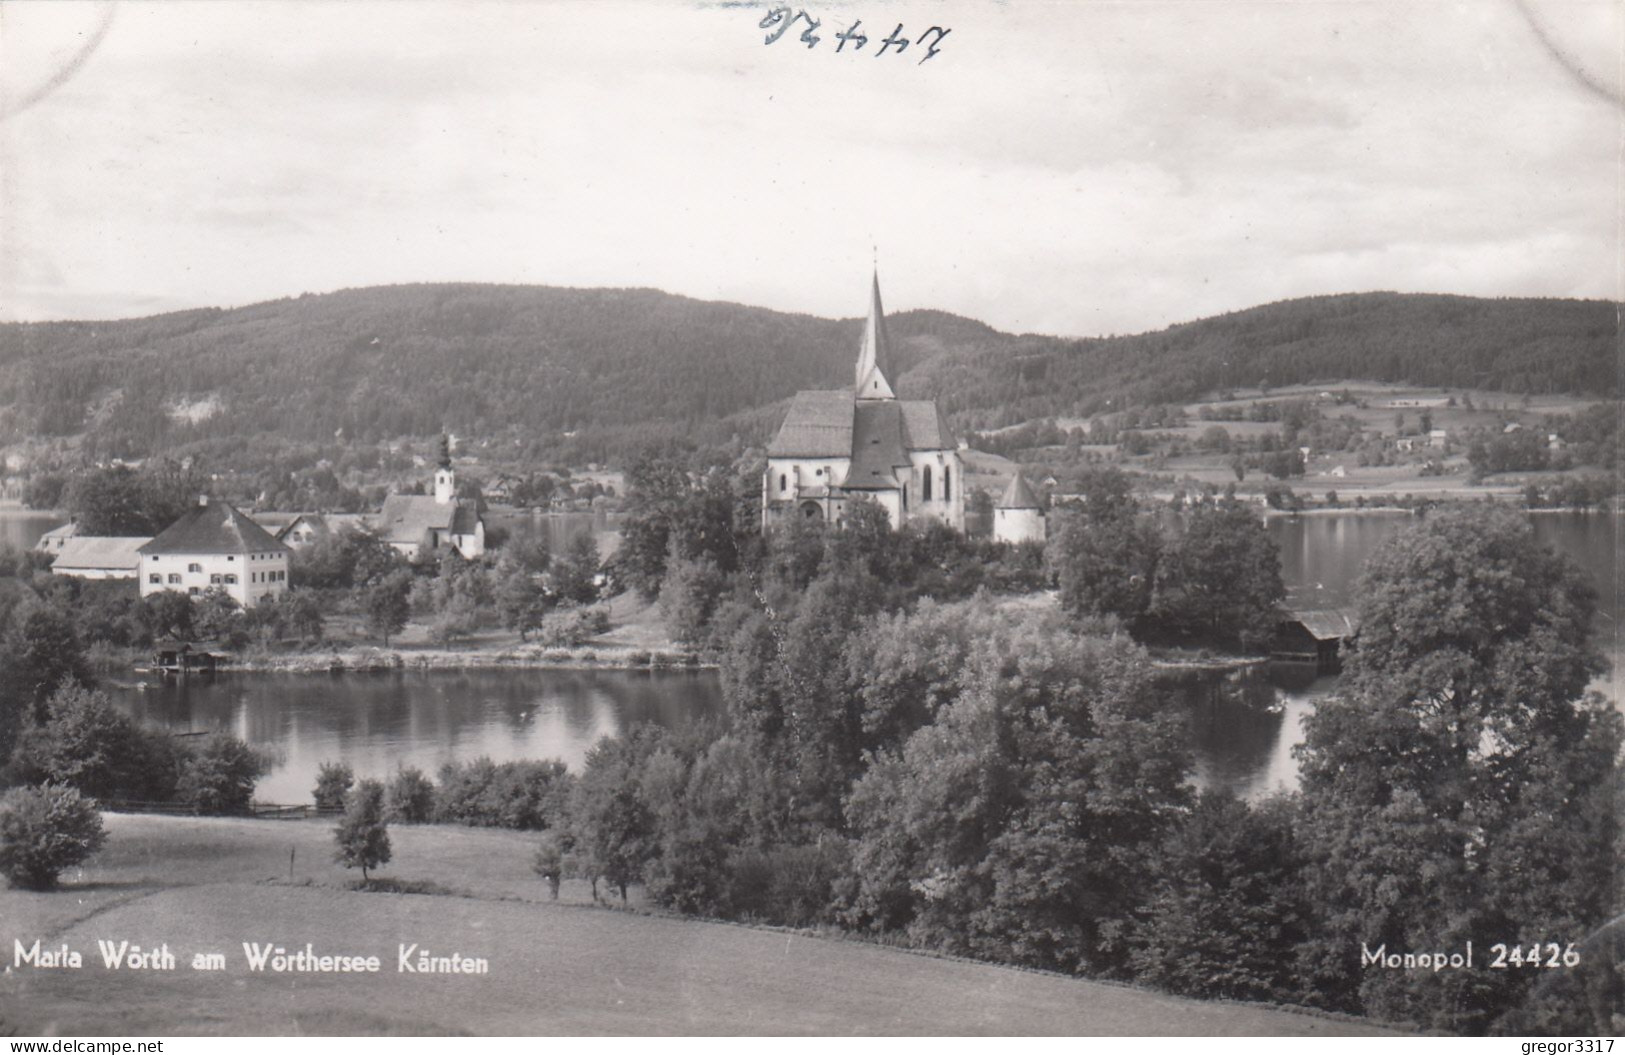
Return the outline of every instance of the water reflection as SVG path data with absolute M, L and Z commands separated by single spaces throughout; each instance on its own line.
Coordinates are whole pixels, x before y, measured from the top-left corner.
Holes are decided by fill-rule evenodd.
M 348 762 L 359 776 L 386 778 L 401 764 L 415 765 L 432 774 L 442 763 L 487 755 L 497 761 L 556 757 L 579 769 L 589 748 L 599 739 L 646 721 L 673 728 L 712 715 L 721 708 L 716 676 L 707 672 L 495 671 L 324 675 L 237 675 L 131 683 L 110 688 L 131 715 L 177 732 L 229 732 L 273 756 L 274 768 L 260 783 L 256 796 L 265 801 L 294 803 L 308 801 L 320 763 L 333 760 Z

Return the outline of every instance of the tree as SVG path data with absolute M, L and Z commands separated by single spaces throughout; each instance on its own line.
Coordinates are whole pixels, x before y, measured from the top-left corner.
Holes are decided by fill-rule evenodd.
M 595 898 L 597 878 L 602 878 L 619 892 L 624 903 L 629 885 L 643 878 L 644 866 L 651 852 L 652 818 L 650 808 L 640 792 L 635 744 L 628 740 L 605 737 L 588 752 L 580 780 L 576 784 L 569 814 L 580 865 L 593 882 Z
M 356 782 L 353 770 L 348 764 L 341 762 L 322 762 L 319 767 L 317 780 L 313 795 L 316 807 L 323 810 L 337 810 L 343 808 L 346 796 Z
M 1186 516 L 1183 528 L 1165 547 L 1157 569 L 1150 616 L 1161 625 L 1178 633 L 1257 649 L 1274 634 L 1276 605 L 1285 597 L 1278 550 L 1257 513 L 1233 499 L 1197 505 Z
M 360 781 L 344 798 L 344 816 L 334 830 L 336 844 L 335 861 L 347 868 L 361 868 L 363 884 L 369 881 L 368 871 L 391 861 L 391 845 L 384 813 L 384 787 L 379 781 L 367 779 Z
M 166 590 L 152 594 L 143 600 L 149 625 L 155 638 L 183 641 L 191 640 L 194 636 L 195 607 L 190 597 L 178 591 Z
M 5 656 L 3 687 L 7 695 L 20 703 L 35 721 L 46 720 L 46 701 L 65 682 L 87 686 L 92 680 L 82 645 L 69 616 L 55 607 L 41 604 L 26 607 L 13 616 L 11 628 L 0 645 Z
M 433 783 L 418 768 L 402 765 L 386 789 L 385 815 L 389 820 L 404 823 L 427 823 L 432 819 L 435 808 L 435 791 Z
M 548 612 L 552 606 L 552 600 L 544 586 L 535 573 L 526 570 L 519 564 L 498 563 L 499 583 L 495 592 L 495 603 L 504 627 L 518 632 L 522 641 L 527 639 L 529 633 L 541 627 Z
M 412 577 L 409 572 L 397 571 L 378 583 L 365 587 L 364 600 L 369 629 L 382 638 L 384 646 L 388 648 L 390 636 L 405 628 L 411 613 L 411 601 Z
M 97 799 L 125 798 L 143 801 L 167 801 L 174 795 L 181 757 L 172 738 L 162 733 L 144 731 L 112 705 L 104 693 L 65 681 L 47 703 L 47 721 L 26 730 L 7 768 L 7 775 L 17 783 L 49 783 L 67 785 Z
M 162 462 L 139 471 L 122 466 L 93 470 L 77 475 L 65 490 L 64 499 L 84 534 L 96 536 L 153 536 L 165 529 L 189 509 L 207 488 L 207 479 L 193 467 L 186 467 L 174 462 Z
M 217 733 L 184 761 L 177 789 L 178 796 L 201 814 L 218 815 L 243 813 L 248 810 L 257 779 L 268 769 L 267 760 L 240 739 Z
M 677 641 L 690 647 L 697 647 L 705 640 L 707 629 L 726 588 L 726 581 L 714 563 L 707 557 L 686 558 L 668 554 L 666 573 L 659 593 L 659 609 L 668 633 Z
M 1063 619 L 1033 613 L 1011 621 L 992 639 L 979 640 L 959 662 L 960 692 L 896 752 L 880 754 L 853 787 L 845 808 L 853 832 L 851 882 L 845 915 L 850 924 L 880 931 L 902 931 L 915 940 L 948 951 L 1071 972 L 1120 968 L 1127 959 L 1127 927 L 1163 838 L 1188 802 L 1186 749 L 1180 718 L 1161 705 L 1144 652 L 1121 638 L 1080 637 Z
M 558 900 L 565 862 L 564 843 L 558 832 L 548 831 L 542 835 L 533 862 L 533 870 L 549 883 L 551 900 Z
M 687 499 L 690 486 L 686 472 L 674 461 L 646 454 L 632 461 L 625 473 L 627 514 L 621 529 L 621 544 L 616 554 L 616 562 L 623 580 L 650 600 L 656 596 L 665 573 L 665 564 L 674 525 Z
M 82 795 L 77 789 L 48 783 L 38 787 L 16 787 L 0 798 L 0 868 L 13 886 L 35 890 L 53 889 L 62 870 L 85 861 L 105 844 L 106 834 L 95 801 Z
M 1282 795 L 1252 806 L 1225 793 L 1206 792 L 1190 815 L 1180 820 L 1155 858 L 1150 897 L 1136 921 L 1131 962 L 1136 978 L 1172 992 L 1204 998 L 1299 1003 L 1306 998 L 1294 967 L 1297 950 L 1313 933 L 1313 913 L 1306 896 L 1303 852 L 1294 834 L 1297 812 L 1295 798 Z
M 582 605 L 594 603 L 598 598 L 597 578 L 600 564 L 596 541 L 590 532 L 582 532 L 570 540 L 562 557 L 553 561 L 549 574 L 549 587 L 554 598 L 561 603 Z
M 1049 548 L 1048 558 L 1058 580 L 1061 609 L 1075 616 L 1114 615 L 1131 625 L 1145 614 L 1150 602 L 1163 542 L 1153 521 L 1130 507 L 1099 508 L 1091 504 L 1082 512 L 1059 516 L 1059 532 Z
M 1313 896 L 1326 912 L 1304 952 L 1304 966 L 1318 989 L 1343 1006 L 1456 1032 L 1483 1033 L 1534 984 L 1527 971 L 1361 972 L 1349 948 L 1451 948 L 1484 933 L 1582 937 L 1614 914 L 1615 762 L 1622 740 L 1621 715 L 1586 685 L 1604 668 L 1589 638 L 1596 598 L 1573 563 L 1538 544 L 1529 526 L 1509 510 L 1477 507 L 1441 511 L 1383 545 L 1369 560 L 1359 586 L 1360 630 L 1338 696 L 1322 701 L 1305 721 L 1306 741 L 1299 750 Z
M 290 582 L 296 589 L 308 587 L 322 589 L 366 587 L 381 582 L 404 567 L 405 562 L 398 550 L 369 531 L 347 528 L 320 538 L 309 546 L 295 552 L 290 571 Z

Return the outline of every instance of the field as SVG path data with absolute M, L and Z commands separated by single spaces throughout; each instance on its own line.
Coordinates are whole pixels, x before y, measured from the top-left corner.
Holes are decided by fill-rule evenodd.
M 1553 394 L 1527 397 L 1487 391 L 1442 389 L 1364 381 L 1353 381 L 1232 392 L 1225 400 L 1215 398 L 1185 405 L 1186 425 L 1150 428 L 1151 433 L 1183 438 L 1193 444 L 1213 425 L 1222 426 L 1232 437 L 1251 440 L 1280 431 L 1280 422 L 1203 420 L 1203 411 L 1245 412 L 1253 402 L 1296 399 L 1312 401 L 1327 419 L 1353 418 L 1368 436 L 1396 437 L 1403 421 L 1403 435 L 1416 436 L 1423 412 L 1428 413 L 1433 427 L 1446 430 L 1450 440 L 1444 449 L 1420 447 L 1389 466 L 1360 466 L 1355 452 L 1312 450 L 1304 476 L 1286 481 L 1294 490 L 1317 497 L 1334 490 L 1345 503 L 1359 497 L 1376 504 L 1400 496 L 1453 498 L 1517 497 L 1530 480 L 1552 480 L 1557 474 L 1550 472 L 1501 474 L 1476 485 L 1468 483 L 1469 470 L 1461 437 L 1477 427 L 1497 430 L 1511 420 L 1535 429 L 1546 415 L 1575 414 L 1597 401 Z M 1271 479 L 1255 469 L 1238 486 L 1228 453 L 1200 452 L 1171 457 L 1149 456 L 1122 459 L 1121 466 L 1132 471 L 1153 472 L 1177 483 L 1161 485 L 1161 493 L 1196 484 L 1221 489 L 1235 484 L 1242 493 L 1261 493 Z M 981 478 L 972 475 L 971 482 L 991 490 L 1007 483 L 1014 464 L 990 465 Z M 1108 464 L 1122 457 L 1115 445 L 1085 444 L 1076 453 Z M 1023 456 L 1044 464 L 1065 465 L 1067 456 L 1059 446 L 1027 451 Z M 1064 429 L 1089 426 L 1083 418 L 1056 417 L 1055 424 Z M 1445 474 L 1422 476 L 1423 465 L 1432 459 L 1440 462 Z M 1045 469 L 1029 465 L 1029 477 L 1044 475 Z M 1335 397 L 1345 394 L 1353 403 L 1336 403 Z M 1581 467 L 1577 472 L 1595 474 L 1598 470 Z
M 352 875 L 332 864 L 328 823 L 108 815 L 109 847 L 54 894 L 0 891 L 0 946 L 9 969 L 0 981 L 0 1026 L 26 1035 L 355 1034 L 956 1034 L 1368 1035 L 1380 1031 L 1363 1023 L 1240 1005 L 1189 1001 L 1122 987 L 921 955 L 859 942 L 718 923 L 594 907 L 585 883 L 567 883 L 557 904 L 529 868 L 531 838 L 517 833 L 437 827 L 394 827 L 395 862 L 380 874 L 403 884 L 432 884 L 441 894 L 400 894 L 350 890 Z M 292 952 L 311 942 L 317 955 L 377 955 L 383 974 L 250 973 L 243 942 L 273 942 Z M 97 940 L 168 947 L 178 962 L 174 972 L 104 968 Z M 443 956 L 483 957 L 487 974 L 399 974 L 398 945 L 404 942 Z M 43 950 L 67 945 L 85 956 L 80 970 L 16 967 L 14 941 L 29 947 L 37 937 Z M 224 972 L 191 970 L 198 952 L 224 953 Z

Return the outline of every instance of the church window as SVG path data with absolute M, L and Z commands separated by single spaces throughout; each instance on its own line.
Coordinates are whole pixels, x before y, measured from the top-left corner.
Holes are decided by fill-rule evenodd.
M 780 491 L 788 491 L 788 479 L 787 474 L 781 473 L 780 480 Z
M 944 466 L 942 477 L 942 500 L 946 502 L 951 499 L 950 469 Z
M 933 496 L 933 490 L 932 471 L 930 466 L 926 466 L 923 471 L 922 501 L 931 501 Z

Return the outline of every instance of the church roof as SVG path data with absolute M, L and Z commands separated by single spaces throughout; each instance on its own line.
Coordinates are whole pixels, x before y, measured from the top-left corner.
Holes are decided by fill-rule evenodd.
M 445 503 L 438 502 L 433 495 L 398 495 L 388 495 L 375 521 L 379 536 L 386 541 L 394 543 L 414 543 L 419 541 L 431 530 L 445 531 L 456 534 L 472 534 L 476 531 L 477 512 L 470 503 L 460 499 Z
M 241 554 L 245 553 L 287 551 L 288 547 L 277 541 L 251 518 L 224 501 L 204 499 L 151 540 L 139 547 L 139 553 L 147 555 L 164 554 Z
M 901 401 L 897 404 L 901 409 L 904 422 L 906 448 L 912 450 L 932 450 L 951 449 L 956 446 L 956 441 L 935 401 L 921 400 L 917 401 Z
M 1018 471 L 996 505 L 996 508 L 1007 509 L 1042 509 L 1041 503 L 1026 481 L 1023 475 Z
M 772 457 L 851 457 L 855 399 L 848 390 L 798 392 L 792 402 L 783 424 L 767 450 Z
M 899 487 L 895 473 L 897 467 L 910 465 L 905 445 L 904 418 L 900 404 L 889 401 L 857 402 L 854 411 L 851 454 L 852 462 L 843 485 L 847 490 L 893 490 Z

